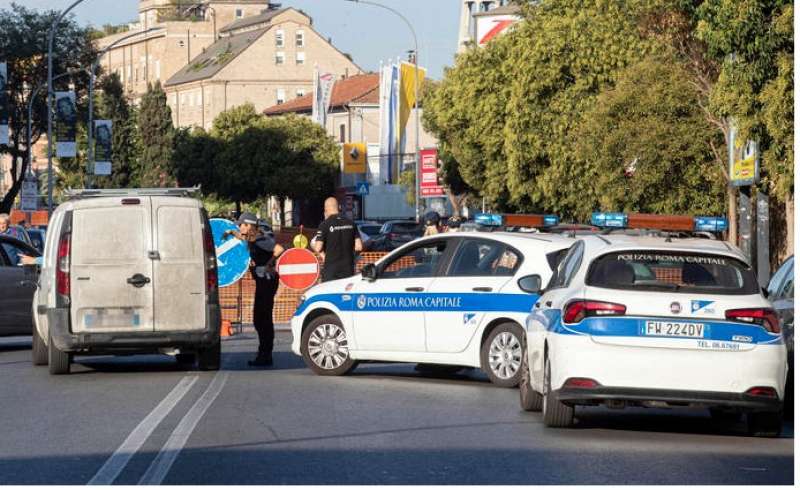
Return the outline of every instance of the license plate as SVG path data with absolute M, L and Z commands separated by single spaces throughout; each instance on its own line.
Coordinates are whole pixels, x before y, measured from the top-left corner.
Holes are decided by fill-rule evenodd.
M 701 323 L 690 323 L 662 321 L 646 321 L 645 334 L 647 336 L 703 338 L 705 325 Z

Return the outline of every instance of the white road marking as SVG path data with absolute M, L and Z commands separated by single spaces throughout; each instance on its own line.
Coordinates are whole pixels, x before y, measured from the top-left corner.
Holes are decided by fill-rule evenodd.
M 140 422 L 88 483 L 90 485 L 111 485 L 119 475 L 133 456 L 139 450 L 155 429 L 189 391 L 197 380 L 199 376 L 187 376 L 182 378 L 169 394 Z
M 280 265 L 278 272 L 281 275 L 312 274 L 317 272 L 319 267 L 317 263 L 311 263 L 309 264 L 294 264 Z
M 221 392 L 230 373 L 218 372 L 211 382 L 206 390 L 178 424 L 145 473 L 139 481 L 139 485 L 160 485 L 164 479 L 194 430 L 196 426 Z

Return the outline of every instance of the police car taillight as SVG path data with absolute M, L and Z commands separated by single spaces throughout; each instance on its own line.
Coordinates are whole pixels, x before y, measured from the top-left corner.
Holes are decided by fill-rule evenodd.
M 64 233 L 60 238 L 57 251 L 56 272 L 56 290 L 61 299 L 64 303 L 68 303 L 70 295 L 70 259 L 71 255 L 70 246 L 71 233 Z
M 761 326 L 770 333 L 780 333 L 780 325 L 778 317 L 774 310 L 766 308 L 755 308 L 753 309 L 734 309 L 726 311 L 726 319 L 741 322 L 753 324 Z
M 746 393 L 747 395 L 772 398 L 777 398 L 777 393 L 775 389 L 771 387 L 754 387 L 747 390 Z
M 619 304 L 607 302 L 589 301 L 580 300 L 568 303 L 564 309 L 563 323 L 578 323 L 588 317 L 621 316 L 625 315 L 626 311 L 626 306 Z
M 569 378 L 564 382 L 564 387 L 571 388 L 589 389 L 598 387 L 599 383 L 593 379 L 587 378 Z

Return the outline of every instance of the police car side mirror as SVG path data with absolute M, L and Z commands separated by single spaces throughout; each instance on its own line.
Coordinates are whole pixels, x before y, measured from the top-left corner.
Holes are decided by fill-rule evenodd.
M 526 276 L 519 279 L 518 284 L 519 287 L 522 291 L 533 294 L 542 294 L 542 280 L 540 275 L 535 274 Z
M 377 277 L 377 269 L 375 265 L 371 263 L 365 265 L 362 269 L 361 274 L 363 278 L 370 282 L 376 281 Z

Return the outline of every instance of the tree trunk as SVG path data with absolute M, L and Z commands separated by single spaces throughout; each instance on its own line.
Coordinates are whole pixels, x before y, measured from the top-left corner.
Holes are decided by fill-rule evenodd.
M 727 212 L 729 225 L 728 238 L 728 242 L 734 246 L 738 246 L 738 193 L 736 187 L 729 185 L 727 187 L 727 195 L 728 201 Z
M 282 229 L 285 225 L 285 198 L 281 197 L 279 199 L 280 221 L 281 227 Z
M 235 203 L 235 207 L 237 218 L 241 215 L 241 202 L 237 200 Z

